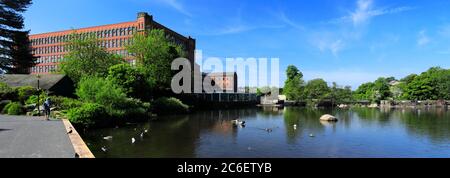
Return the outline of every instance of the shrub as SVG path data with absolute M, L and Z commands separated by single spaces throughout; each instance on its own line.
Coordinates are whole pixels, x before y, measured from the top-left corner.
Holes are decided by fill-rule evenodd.
M 53 107 L 55 107 L 59 110 L 63 110 L 62 111 L 71 109 L 79 107 L 81 107 L 83 103 L 80 101 L 79 100 L 65 97 L 57 96 L 50 96 L 50 99 L 52 103 Z
M 144 103 L 137 99 L 128 98 L 124 103 L 124 104 L 115 108 L 114 109 L 110 114 L 115 118 L 126 119 L 130 119 L 138 117 L 145 118 L 149 117 L 151 115 L 150 109 L 151 111 L 150 103 Z
M 129 64 L 119 64 L 113 66 L 109 68 L 109 71 L 107 79 L 111 81 L 115 84 L 123 88 L 125 93 L 130 97 L 144 99 L 150 98 L 151 85 L 146 80 L 145 76 L 140 68 L 134 67 Z
M 109 115 L 107 114 L 106 109 L 105 107 L 99 104 L 91 103 L 84 103 L 81 107 L 75 108 L 68 110 L 67 115 L 69 121 L 77 125 L 80 125 L 84 127 L 88 127 L 101 124 L 105 120 L 109 119 Z
M 189 110 L 189 106 L 183 103 L 178 99 L 174 98 L 169 98 L 163 97 L 154 101 L 153 106 L 153 111 L 158 114 L 178 114 L 187 113 Z
M 23 86 L 21 87 L 17 87 L 16 89 L 18 94 L 18 98 L 20 102 L 24 102 L 31 96 L 37 94 L 37 89 L 30 86 Z
M 25 102 L 26 105 L 35 104 L 37 104 L 38 100 L 38 95 L 31 95 Z M 42 92 L 39 97 L 39 104 L 37 105 L 42 105 L 44 103 L 48 96 L 47 95 L 45 92 Z
M 17 100 L 17 91 L 7 85 L 7 84 L 0 82 L 0 100 Z
M 23 106 L 19 103 L 17 102 L 13 102 L 8 104 L 3 108 L 3 113 L 5 113 L 9 115 L 19 115 L 24 114 L 24 111 L 25 113 Z
M 10 102 L 11 104 L 11 100 L 2 100 L 4 101 L 0 101 L 0 111 L 4 111 L 3 110 L 7 104 L 8 105 Z M 5 113 L 7 112 L 2 112 Z
M 85 102 L 96 103 L 105 106 L 108 111 L 110 111 L 122 105 L 126 104 L 127 97 L 123 89 L 115 84 L 109 80 L 97 77 L 88 77 L 84 78 L 80 81 L 76 90 L 76 94 L 81 100 Z

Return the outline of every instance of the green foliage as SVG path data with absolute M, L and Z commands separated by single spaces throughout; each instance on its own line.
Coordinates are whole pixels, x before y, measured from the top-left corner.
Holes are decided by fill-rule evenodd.
M 351 88 L 350 86 L 345 86 L 344 88 L 338 87 L 336 83 L 334 81 L 331 89 L 330 97 L 335 104 L 344 104 L 353 101 L 352 93 Z
M 393 81 L 393 79 L 388 79 L 381 77 L 376 80 L 376 81 L 372 83 L 372 82 L 362 84 L 355 92 L 354 97 L 357 100 L 368 100 L 368 101 L 376 103 L 382 101 L 380 100 L 385 100 L 392 96 L 391 89 L 389 82 L 390 80 Z
M 158 114 L 181 114 L 189 112 L 189 106 L 186 106 L 188 105 L 182 103 L 179 99 L 173 98 L 169 98 L 163 97 L 154 101 L 152 105 L 153 105 L 153 111 Z
M 99 104 L 91 103 L 85 103 L 79 107 L 68 110 L 67 115 L 69 121 L 77 125 L 80 125 L 85 127 L 89 127 L 97 124 L 102 123 L 102 121 L 109 119 L 109 115 L 107 114 L 106 109 L 105 107 Z
M 0 74 L 4 73 L 2 72 L 14 73 L 17 68 L 23 69 L 22 64 L 33 61 L 29 58 L 18 58 L 18 55 L 29 57 L 32 56 L 30 51 L 29 44 L 27 44 L 28 38 L 26 38 L 24 34 L 28 34 L 28 31 L 22 31 L 24 26 L 24 19 L 22 15 L 26 10 L 33 2 L 30 0 L 2 0 L 0 3 Z M 19 66 L 15 66 L 18 64 Z M 22 72 L 22 70 L 18 70 Z
M 122 105 L 123 105 L 127 98 L 127 97 L 123 89 L 119 86 L 115 84 L 111 81 L 103 78 L 95 77 L 86 77 L 80 81 L 76 90 L 76 94 L 81 100 L 85 102 L 96 103 L 105 106 L 109 111 Z
M 6 106 L 7 105 L 11 103 L 11 101 L 9 100 L 4 100 L 0 101 L 0 111 L 2 111 L 2 113 L 6 113 L 6 110 L 5 112 L 3 111 Z
M 22 105 L 18 102 L 12 102 L 8 104 L 3 108 L 3 113 L 5 113 L 9 115 L 20 115 L 25 113 L 25 111 Z
M 120 64 L 110 67 L 109 72 L 107 79 L 111 81 L 115 84 L 123 88 L 125 93 L 130 97 L 145 99 L 150 98 L 151 88 L 150 83 L 147 81 L 142 69 L 140 68 L 134 67 L 128 64 Z
M 0 82 L 0 100 L 17 100 L 17 91 L 7 85 L 7 84 Z
M 330 91 L 330 89 L 327 84 L 323 79 L 313 79 L 315 80 L 308 81 L 308 82 L 305 87 L 305 93 L 307 97 L 307 99 L 318 99 L 320 100 L 329 97 Z
M 176 58 L 185 56 L 183 47 L 173 42 L 165 35 L 163 30 L 158 30 L 154 30 L 148 31 L 144 34 L 139 33 L 135 33 L 133 39 L 133 43 L 126 47 L 128 51 L 134 55 L 137 61 L 138 66 L 142 67 L 144 73 L 148 82 L 161 89 L 169 88 L 174 73 L 171 69 L 171 62 Z
M 290 100 L 299 100 L 304 99 L 304 92 L 303 94 L 304 87 L 304 83 L 303 78 L 302 80 L 303 75 L 295 66 L 291 65 L 287 68 L 286 74 L 287 72 L 287 80 L 285 81 L 285 85 L 283 89 L 283 94 L 286 95 L 287 99 Z
M 433 100 L 442 99 L 450 99 L 450 70 L 443 69 L 439 67 L 434 67 L 419 75 L 410 80 L 407 84 L 405 88 L 405 97 L 411 100 L 425 100 L 429 99 Z
M 35 104 L 42 105 L 45 101 L 48 96 L 45 92 L 42 92 L 39 96 L 39 99 L 38 96 L 36 92 L 36 95 L 33 95 L 28 98 L 25 102 L 26 105 L 33 104 Z M 39 104 L 38 102 L 38 98 L 39 100 Z
M 16 88 L 18 95 L 18 100 L 23 103 L 30 97 L 33 95 L 37 94 L 38 92 L 36 88 L 29 86 L 24 86 Z
M 50 99 L 54 108 L 55 106 L 57 109 L 62 111 L 72 109 L 74 108 L 81 107 L 83 103 L 80 101 L 79 100 L 65 97 L 57 96 L 50 96 Z
M 108 71 L 111 66 L 124 62 L 121 56 L 116 55 L 108 53 L 106 49 L 100 45 L 100 41 L 96 37 L 90 36 L 85 36 L 81 34 L 72 34 L 71 39 L 66 47 L 66 48 L 70 49 L 70 52 L 64 56 L 64 62 L 61 63 L 59 68 L 62 72 L 66 74 L 77 84 L 83 77 L 92 76 L 96 76 L 105 77 L 108 75 Z

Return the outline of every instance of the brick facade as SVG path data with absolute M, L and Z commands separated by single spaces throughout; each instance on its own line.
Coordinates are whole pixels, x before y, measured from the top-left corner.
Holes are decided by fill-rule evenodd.
M 108 52 L 115 54 L 121 55 L 130 62 L 134 61 L 134 57 L 126 51 L 125 46 L 130 43 L 133 33 L 153 29 L 163 29 L 167 35 L 171 37 L 174 42 L 183 46 L 186 50 L 187 58 L 191 61 L 192 69 L 195 63 L 194 54 L 196 44 L 195 40 L 190 37 L 185 37 L 153 20 L 153 17 L 143 12 L 139 12 L 136 21 L 113 24 L 69 30 L 64 31 L 30 35 L 30 40 L 32 45 L 33 53 L 38 59 L 38 64 L 30 69 L 32 74 L 45 74 L 57 70 L 57 66 L 62 60 L 65 54 L 69 52 L 65 47 L 65 42 L 69 37 L 71 35 L 75 33 L 82 35 L 95 35 L 101 41 L 101 45 L 106 48 Z

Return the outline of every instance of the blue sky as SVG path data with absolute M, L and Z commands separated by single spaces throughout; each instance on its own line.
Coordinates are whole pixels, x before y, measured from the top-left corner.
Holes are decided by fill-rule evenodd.
M 450 9 L 450 0 L 329 0 L 207 0 L 94 0 L 36 0 L 25 14 L 26 27 L 33 33 L 39 33 L 135 20 L 137 11 L 145 11 L 153 15 L 155 20 L 184 35 L 194 37 L 197 41 L 197 49 L 201 49 L 205 57 L 280 57 L 280 67 L 283 72 L 289 63 L 295 65 L 305 74 L 305 80 L 323 78 L 329 82 L 337 82 L 341 85 L 350 85 L 355 89 L 359 84 L 374 80 L 380 76 L 392 76 L 401 78 L 411 73 L 419 73 L 433 66 L 450 67 Z M 280 82 L 286 79 L 282 71 Z

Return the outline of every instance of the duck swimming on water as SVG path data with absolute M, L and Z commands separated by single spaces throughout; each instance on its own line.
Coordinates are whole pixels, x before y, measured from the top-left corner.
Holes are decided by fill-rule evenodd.
M 245 126 L 245 123 L 247 122 L 243 121 L 242 121 L 238 119 L 230 121 L 234 124 L 232 125 L 239 126 Z

